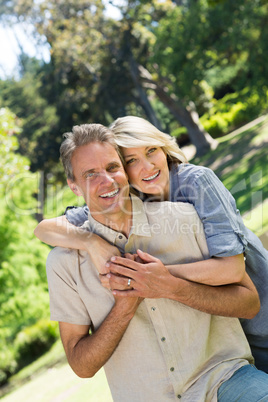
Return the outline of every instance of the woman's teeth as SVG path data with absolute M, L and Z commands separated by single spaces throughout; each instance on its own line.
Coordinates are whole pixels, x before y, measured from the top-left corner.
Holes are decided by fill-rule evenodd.
M 159 175 L 159 170 L 157 173 L 147 178 L 142 179 L 142 180 L 147 181 L 153 180 L 155 178 Z
M 119 190 L 120 189 L 117 189 L 113 191 L 99 196 L 102 198 L 105 198 L 112 197 L 118 194 Z

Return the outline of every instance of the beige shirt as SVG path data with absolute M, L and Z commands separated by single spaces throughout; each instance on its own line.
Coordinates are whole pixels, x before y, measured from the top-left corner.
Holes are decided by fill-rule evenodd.
M 210 315 L 168 299 L 145 299 L 138 308 L 118 347 L 104 367 L 113 397 L 114 401 L 143 402 L 151 401 L 160 402 L 179 400 L 193 402 L 217 401 L 217 388 L 239 368 L 252 361 L 250 350 L 238 319 Z M 166 264 L 191 262 L 207 258 L 208 252 L 202 225 L 194 209 L 190 204 L 165 202 L 143 204 L 137 197 L 132 197 L 133 215 L 133 225 L 128 239 L 122 234 L 114 231 L 98 223 L 90 216 L 86 224 L 89 230 L 99 234 L 124 252 L 134 252 L 139 248 L 159 258 Z M 93 331 L 97 329 L 108 314 L 114 303 L 114 299 L 110 291 L 102 287 L 97 272 L 86 252 L 79 252 L 67 249 L 55 248 L 48 257 L 47 268 L 51 307 L 51 320 L 92 326 Z

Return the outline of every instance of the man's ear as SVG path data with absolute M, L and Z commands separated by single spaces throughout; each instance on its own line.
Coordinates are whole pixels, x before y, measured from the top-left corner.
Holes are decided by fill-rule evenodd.
M 78 196 L 82 196 L 82 195 L 79 189 L 75 183 L 76 182 L 71 181 L 73 180 L 67 179 L 67 182 L 69 187 L 73 192 L 74 194 Z

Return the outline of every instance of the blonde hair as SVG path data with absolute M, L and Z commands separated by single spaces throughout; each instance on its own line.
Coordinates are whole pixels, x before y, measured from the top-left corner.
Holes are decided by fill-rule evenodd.
M 175 163 L 187 162 L 187 158 L 176 142 L 175 138 L 167 134 L 162 132 L 149 122 L 142 118 L 134 116 L 127 116 L 116 119 L 109 127 L 113 131 L 117 145 L 124 148 L 131 148 L 153 146 L 161 147 L 167 156 L 168 162 Z

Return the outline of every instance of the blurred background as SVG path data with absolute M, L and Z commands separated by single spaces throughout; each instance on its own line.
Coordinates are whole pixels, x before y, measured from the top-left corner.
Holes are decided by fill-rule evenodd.
M 111 401 L 105 378 L 102 373 L 90 381 L 77 379 L 67 366 L 59 339 L 57 324 L 49 321 L 49 302 L 46 278 L 45 263 L 50 248 L 34 237 L 33 231 L 39 220 L 63 214 L 66 205 L 81 205 L 82 201 L 76 198 L 66 186 L 63 170 L 59 162 L 59 147 L 64 132 L 70 131 L 73 125 L 92 122 L 109 125 L 118 117 L 128 115 L 144 117 L 164 132 L 174 136 L 192 163 L 201 164 L 212 168 L 234 196 L 246 224 L 267 244 L 268 218 L 268 97 L 268 4 L 266 0 L 149 0 L 117 0 L 2 0 L 0 4 L 0 354 L 0 396 L 6 401 L 40 400 L 45 401 L 76 400 Z M 57 385 L 51 380 L 57 376 Z M 48 393 L 47 382 L 51 385 Z

